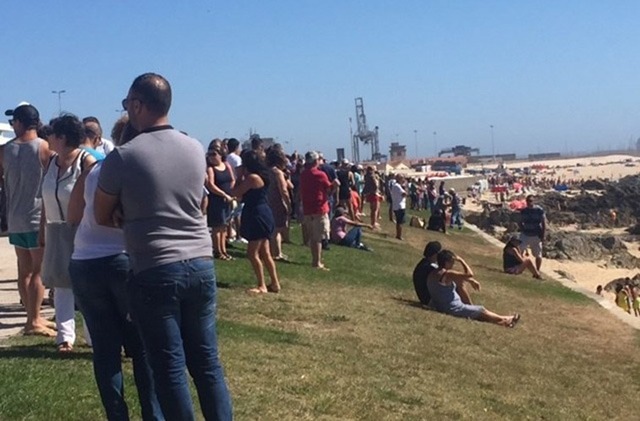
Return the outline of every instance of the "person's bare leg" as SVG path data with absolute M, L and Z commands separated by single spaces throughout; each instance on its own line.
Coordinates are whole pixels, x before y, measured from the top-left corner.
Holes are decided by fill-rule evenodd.
M 22 284 L 25 297 L 23 300 L 27 315 L 27 320 L 25 326 L 25 331 L 49 329 L 50 323 L 41 316 L 40 310 L 44 296 L 44 288 L 40 275 L 43 253 L 43 248 L 31 249 L 31 250 L 16 248 L 16 253 L 18 260 L 18 285 Z
M 481 314 L 480 318 L 478 320 L 485 322 L 493 323 L 502 326 L 508 327 L 514 320 L 514 316 L 501 316 L 496 313 L 489 311 L 485 309 Z
M 280 285 L 276 265 L 272 257 L 269 249 L 269 245 L 267 240 L 263 240 L 259 247 L 259 255 L 264 265 L 267 269 L 271 282 L 267 287 L 267 290 L 271 292 L 280 292 Z
M 268 291 L 267 290 L 264 279 L 263 266 L 259 256 L 259 250 L 261 241 L 260 240 L 256 241 L 249 241 L 247 248 L 247 256 L 251 263 L 258 283 L 258 287 L 249 289 L 250 292 L 264 293 Z
M 212 228 L 211 234 L 212 240 L 212 244 L 213 248 L 214 256 L 219 256 L 220 253 L 219 248 L 218 237 L 218 233 L 216 229 Z
M 470 295 L 465 283 L 464 283 L 457 285 L 456 290 L 461 299 L 464 304 L 473 305 Z
M 536 268 L 539 273 L 540 270 L 542 261 L 542 257 L 537 257 L 535 258 Z
M 227 232 L 226 227 L 224 227 L 220 229 L 220 246 L 221 254 L 225 256 L 229 256 L 227 252 L 226 245 Z
M 534 278 L 540 278 L 540 274 L 536 267 L 531 259 L 526 258 L 524 262 L 525 266 L 532 274 Z
M 312 266 L 315 268 L 320 268 L 324 267 L 321 260 L 322 247 L 322 243 L 320 242 L 314 242 L 310 240 L 310 245 L 312 257 Z
M 282 237 L 280 231 L 280 229 L 276 228 L 273 235 L 269 241 L 270 247 L 270 256 L 278 258 L 282 256 Z

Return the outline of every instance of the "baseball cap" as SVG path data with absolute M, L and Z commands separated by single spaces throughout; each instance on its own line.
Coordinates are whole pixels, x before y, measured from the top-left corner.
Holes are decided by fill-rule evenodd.
M 305 155 L 305 163 L 310 164 L 314 164 L 319 158 L 319 156 L 317 152 L 313 151 L 308 151 Z
M 5 116 L 13 117 L 13 119 L 18 120 L 25 124 L 31 124 L 39 122 L 39 112 L 35 107 L 30 104 L 26 103 L 21 103 L 14 109 L 9 109 L 5 111 Z

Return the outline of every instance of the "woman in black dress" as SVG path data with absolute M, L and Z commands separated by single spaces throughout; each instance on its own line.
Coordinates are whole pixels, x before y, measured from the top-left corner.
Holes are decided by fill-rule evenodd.
M 208 198 L 207 219 L 208 225 L 212 230 L 212 236 L 214 252 L 214 257 L 224 260 L 232 260 L 231 256 L 227 254 L 226 245 L 226 237 L 228 221 L 230 214 L 230 205 L 233 200 L 230 194 L 235 182 L 234 172 L 224 160 L 226 155 L 224 149 L 220 146 L 215 144 L 207 151 L 207 177 L 205 182 L 205 186 L 209 192 Z
M 280 292 L 280 285 L 275 263 L 270 253 L 269 240 L 273 233 L 275 224 L 272 212 L 267 203 L 267 196 L 269 181 L 269 171 L 261 154 L 252 150 L 247 150 L 241 155 L 243 164 L 241 168 L 242 173 L 232 191 L 233 196 L 242 197 L 244 207 L 242 212 L 240 233 L 242 237 L 248 240 L 247 256 L 251 262 L 258 282 L 258 286 L 248 291 L 253 293 Z M 267 268 L 271 282 L 267 287 L 265 283 L 263 264 Z

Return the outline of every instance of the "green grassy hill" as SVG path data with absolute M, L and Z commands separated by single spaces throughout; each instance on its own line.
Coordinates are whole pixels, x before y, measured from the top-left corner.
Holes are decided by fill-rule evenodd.
M 220 349 L 231 391 L 237 420 L 324 419 L 416 419 L 637 419 L 640 390 L 640 335 L 592 301 L 552 281 L 538 282 L 527 276 L 511 277 L 500 272 L 499 251 L 468 230 L 445 235 L 407 227 L 404 243 L 382 234 L 368 233 L 365 242 L 376 250 L 372 253 L 334 247 L 324 255 L 330 272 L 311 270 L 309 249 L 287 244 L 285 251 L 294 263 L 279 264 L 283 293 L 255 296 L 244 291 L 255 283 L 248 261 L 217 262 L 218 280 L 228 286 L 219 289 L 218 308 Z M 52 344 L 42 340 L 15 338 L 0 353 L 0 420 L 47 419 L 86 420 L 104 418 L 93 380 L 89 350 L 81 348 L 69 358 L 57 355 Z M 434 239 L 463 256 L 475 271 L 483 289 L 473 294 L 473 301 L 499 313 L 521 312 L 523 318 L 515 330 L 446 316 L 417 307 L 410 276 L 426 242 Z M 128 389 L 134 419 L 139 413 L 130 375 Z M 293 228 L 293 241 L 299 243 L 299 228 Z

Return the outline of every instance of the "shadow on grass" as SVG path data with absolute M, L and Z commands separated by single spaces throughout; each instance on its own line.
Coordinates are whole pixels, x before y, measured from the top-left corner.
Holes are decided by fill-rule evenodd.
M 4 348 L 0 348 L 0 359 L 35 359 L 58 360 L 92 360 L 92 354 L 89 352 L 85 352 L 59 353 L 52 344 L 35 344 L 33 345 L 14 345 Z
M 407 306 L 412 307 L 423 310 L 427 310 L 429 311 L 430 309 L 424 306 L 418 301 L 408 299 L 400 297 L 390 297 L 394 300 L 399 303 L 403 304 Z
M 300 335 L 295 332 L 289 332 L 272 328 L 258 326 L 254 326 L 228 320 L 220 319 L 217 323 L 218 334 L 223 338 L 250 341 L 257 341 L 267 343 L 282 343 L 296 345 L 303 345 L 300 341 Z

